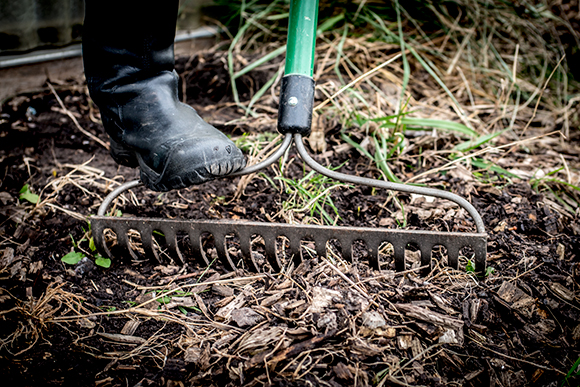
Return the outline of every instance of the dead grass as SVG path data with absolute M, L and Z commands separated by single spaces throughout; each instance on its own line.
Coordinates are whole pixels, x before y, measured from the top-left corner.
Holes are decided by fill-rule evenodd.
M 454 3 L 385 3 L 359 0 L 356 8 L 330 11 L 322 6 L 322 14 L 335 21 L 329 29 L 319 35 L 314 73 L 317 84 L 317 117 L 309 143 L 313 149 L 322 151 L 328 148 L 323 133 L 340 126 L 345 133 L 369 152 L 378 164 L 378 147 L 373 146 L 373 137 L 388 139 L 385 178 L 398 178 L 389 172 L 404 169 L 402 156 L 423 158 L 434 175 L 460 167 L 485 184 L 501 184 L 502 180 L 527 180 L 553 200 L 555 211 L 578 212 L 580 179 L 578 164 L 572 156 L 578 149 L 570 139 L 577 138 L 580 108 L 579 85 L 571 75 L 566 56 L 580 36 L 573 26 L 579 16 L 558 3 L 514 4 L 495 1 L 491 3 L 459 1 Z M 231 75 L 278 68 L 283 56 L 277 56 L 254 69 L 253 64 L 271 56 L 284 42 L 285 24 L 271 21 L 281 8 L 246 9 L 241 22 L 247 28 L 240 30 L 230 50 L 238 60 L 229 61 Z M 260 110 L 260 106 L 276 107 L 280 75 L 273 74 L 272 82 L 259 98 L 255 95 L 248 101 L 239 101 L 247 116 L 234 122 L 251 127 L 268 111 Z M 405 124 L 401 117 L 420 119 L 436 119 L 463 124 L 477 133 L 469 139 L 473 145 L 469 146 L 458 132 L 448 131 L 421 121 L 417 125 Z M 422 151 L 405 141 L 394 150 L 398 137 L 412 135 L 411 130 L 421 127 L 435 145 Z M 507 143 L 515 143 L 509 151 L 528 161 L 516 167 L 504 163 L 506 154 L 497 148 Z M 392 117 L 390 125 L 381 125 L 380 117 Z M 252 60 L 241 60 L 240 54 L 252 52 Z M 236 76 L 233 82 L 244 82 L 243 76 Z M 545 155 L 546 147 L 554 149 L 553 154 Z M 551 138 L 540 137 L 551 132 Z

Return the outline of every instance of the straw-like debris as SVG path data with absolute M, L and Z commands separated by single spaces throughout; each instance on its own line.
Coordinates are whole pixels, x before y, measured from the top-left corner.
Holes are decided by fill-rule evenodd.
M 308 145 L 319 162 L 349 174 L 433 186 L 465 196 L 482 214 L 489 237 L 486 277 L 475 276 L 470 249 L 462 249 L 458 270 L 449 269 L 444 246 L 432 250 L 432 270 L 424 276 L 419 249 L 407 245 L 405 271 L 395 272 L 391 244 L 380 246 L 380 271 L 368 267 L 364 249 L 355 246 L 352 260 L 342 256 L 339 240 L 328 241 L 326 256 L 318 256 L 313 241 L 302 241 L 302 264 L 286 259 L 281 273 L 270 270 L 264 255 L 264 242 L 259 236 L 252 241 L 252 256 L 264 272 L 251 274 L 243 265 L 235 237 L 222 241 L 203 235 L 205 264 L 188 250 L 187 236 L 179 236 L 178 245 L 187 263 L 175 262 L 167 253 L 163 235 L 153 233 L 159 262 L 146 261 L 137 230 L 127 233 L 134 256 L 101 257 L 94 249 L 89 221 L 104 197 L 122 182 L 138 177 L 136 171 L 117 166 L 108 156 L 100 117 L 82 85 L 52 78 L 44 90 L 15 96 L 1 106 L 0 132 L 0 373 L 8 385 L 47 385 L 66 381 L 95 386 L 378 385 L 551 386 L 577 384 L 580 334 L 579 195 L 579 105 L 575 50 L 578 46 L 578 2 L 537 3 L 505 2 L 403 3 L 368 0 L 352 2 L 339 10 L 322 1 L 316 67 L 315 121 Z M 332 181 L 305 170 L 291 150 L 274 166 L 255 175 L 162 194 L 139 188 L 122 195 L 111 207 L 109 216 L 228 219 L 467 232 L 475 230 L 468 215 L 453 204 L 423 196 L 382 192 Z M 211 123 L 228 132 L 253 163 L 272 153 L 281 138 L 275 132 L 279 85 L 283 74 L 284 4 L 253 2 L 241 12 L 243 28 L 231 30 L 237 38 L 177 59 L 184 101 L 192 105 Z M 217 256 L 215 245 L 223 242 L 240 269 L 227 273 Z M 110 250 L 116 252 L 116 235 L 107 234 Z M 282 256 L 286 243 L 281 237 L 277 244 Z

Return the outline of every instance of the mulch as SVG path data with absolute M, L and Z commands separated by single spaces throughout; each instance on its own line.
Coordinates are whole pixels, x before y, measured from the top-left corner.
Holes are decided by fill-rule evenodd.
M 426 183 L 466 196 L 481 213 L 488 231 L 488 276 L 480 279 L 467 269 L 467 258 L 461 258 L 459 271 L 445 266 L 445 251 L 438 251 L 428 276 L 420 276 L 420 253 L 408 249 L 406 271 L 396 272 L 385 247 L 380 271 L 369 268 L 363 253 L 351 263 L 337 253 L 319 258 L 307 242 L 302 249 L 306 259 L 299 265 L 289 265 L 284 272 L 252 273 L 242 268 L 230 273 L 216 261 L 208 268 L 191 259 L 183 266 L 164 254 L 160 263 L 118 256 L 106 270 L 87 259 L 71 267 L 59 259 L 74 248 L 88 250 L 88 223 L 82 218 L 95 213 L 103 197 L 120 182 L 138 177 L 136 171 L 117 166 L 99 144 L 80 133 L 47 87 L 46 92 L 17 96 L 2 107 L 0 130 L 0 202 L 0 372 L 7 385 L 183 386 L 187 385 L 224 386 L 246 385 L 313 386 L 371 385 L 560 386 L 580 355 L 579 218 L 562 210 L 521 180 L 509 181 L 499 173 L 493 186 L 455 173 L 432 175 Z M 163 195 L 140 189 L 117 206 L 126 215 L 212 219 L 225 218 L 281 222 L 280 204 L 289 194 L 273 186 L 267 178 L 258 176 L 244 186 L 239 198 L 234 198 L 240 179 L 214 181 L 202 186 Z M 468 216 L 451 204 L 398 194 L 406 213 L 388 193 L 360 187 L 344 187 L 332 193 L 341 216 L 339 225 L 397 228 L 396 219 L 405 219 L 408 228 L 447 231 L 474 231 Z M 209 121 L 238 137 L 243 131 L 272 131 L 275 114 L 227 126 L 237 109 L 223 96 L 228 85 L 215 86 L 215 95 L 203 95 L 204 85 L 186 94 L 201 112 L 213 112 Z M 105 140 L 103 129 L 82 85 L 52 80 L 56 91 L 82 127 Z M 327 131 L 330 152 L 315 157 L 324 164 L 343 165 L 342 172 L 380 176 L 357 150 L 337 147 L 339 127 Z M 428 170 L 409 155 L 393 167 L 397 174 L 410 174 L 406 161 L 416 167 L 412 174 Z M 302 177 L 303 168 L 291 151 L 286 176 L 293 179 Z M 24 184 L 40 195 L 41 206 L 18 199 Z M 219 79 L 227 78 L 215 59 L 205 61 Z M 540 143 L 531 157 L 541 158 L 546 149 Z M 264 172 L 269 179 L 276 179 L 277 167 Z M 210 258 L 216 256 L 210 240 L 205 251 Z M 563 385 L 578 385 L 579 378 L 571 377 Z M 578 138 L 570 140 L 571 152 L 578 149 Z M 429 150 L 429 142 L 422 142 L 423 150 Z

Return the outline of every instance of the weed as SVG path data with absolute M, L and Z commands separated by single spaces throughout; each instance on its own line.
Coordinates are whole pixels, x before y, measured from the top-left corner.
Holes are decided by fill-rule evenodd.
M 560 385 L 560 387 L 567 386 L 571 386 L 569 379 L 580 376 L 580 357 L 579 357 L 569 370 L 564 379 Z
M 27 184 L 23 186 L 19 192 L 19 199 L 21 200 L 25 200 L 33 204 L 37 204 L 39 201 L 39 195 L 34 194 L 32 193 L 28 184 Z
M 96 253 L 96 248 L 93 237 L 91 235 L 91 225 L 88 221 L 88 230 L 82 229 L 86 232 L 79 241 L 75 241 L 75 240 L 72 234 L 69 234 L 74 248 L 74 250 L 70 252 L 61 258 L 61 261 L 67 264 L 72 265 L 76 265 L 84 258 L 94 254 L 95 264 L 103 268 L 109 268 L 111 265 L 111 259 L 103 257 L 100 254 Z M 88 242 L 88 246 L 91 253 L 90 254 L 80 246 L 84 242 Z
M 82 253 L 73 251 L 66 254 L 66 255 L 61 258 L 61 261 L 67 264 L 71 265 L 75 265 L 81 261 L 86 255 Z
M 468 259 L 468 261 L 465 268 L 466 272 L 471 274 L 475 274 L 475 265 L 473 261 Z M 486 278 L 492 274 L 496 273 L 495 272 L 495 270 L 493 267 L 489 266 L 487 266 L 484 274 Z
M 105 268 L 109 268 L 111 265 L 111 260 L 107 258 L 105 258 L 99 255 L 96 256 L 95 263 L 96 265 Z
M 321 218 L 319 223 L 333 225 L 340 219 L 339 212 L 331 197 L 331 191 L 338 188 L 345 187 L 349 187 L 349 185 L 335 181 L 325 176 L 318 174 L 314 171 L 311 171 L 301 179 L 297 181 L 280 176 L 275 178 L 284 184 L 286 194 L 291 195 L 282 204 L 282 209 L 281 213 L 284 218 L 288 220 L 294 220 L 296 214 L 308 212 L 311 217 L 317 216 Z M 334 217 L 329 214 L 327 207 L 334 213 Z M 341 165 L 337 167 L 330 167 L 330 169 L 335 170 L 343 166 Z
M 534 178 L 529 181 L 533 189 L 539 193 L 546 193 L 557 200 L 565 209 L 573 214 L 580 208 L 580 187 L 555 177 L 555 175 L 566 168 L 562 167 L 548 173 L 544 176 L 540 178 Z

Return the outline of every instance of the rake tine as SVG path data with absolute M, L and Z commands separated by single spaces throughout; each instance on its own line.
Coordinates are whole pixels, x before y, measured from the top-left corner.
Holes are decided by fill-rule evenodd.
M 192 249 L 192 254 L 195 260 L 202 264 L 209 265 L 210 263 L 204 252 L 202 248 L 201 241 L 201 234 L 200 230 L 194 227 L 190 227 L 188 231 L 191 251 Z
M 251 237 L 249 233 L 238 230 L 238 234 L 240 241 L 240 250 L 243 259 L 247 266 L 258 272 L 259 268 L 252 256 L 251 247 L 251 240 L 250 242 Z
M 454 269 L 458 269 L 458 263 L 459 249 L 455 246 L 450 246 L 448 249 L 447 253 L 448 257 L 448 266 L 449 266 Z
M 105 242 L 104 231 L 104 227 L 99 223 L 95 224 L 93 221 L 92 228 L 92 233 L 95 246 L 100 253 L 107 258 L 112 259 L 112 255 L 107 247 Z
M 140 230 L 142 246 L 145 252 L 145 255 L 148 260 L 156 262 L 161 262 L 160 258 L 155 251 L 153 244 L 153 237 L 151 228 L 144 225 Z
M 223 233 L 213 230 L 212 234 L 214 238 L 214 243 L 218 257 L 218 258 L 226 268 L 227 270 L 234 271 L 237 269 L 235 265 L 231 260 L 227 251 L 227 244 L 226 237 L 225 233 Z
M 400 243 L 393 243 L 394 255 L 394 256 L 396 271 L 404 271 L 406 266 L 405 259 L 405 243 L 403 242 L 404 243 L 398 242 Z
M 128 228 L 123 226 L 114 230 L 117 235 L 117 241 L 118 245 L 121 250 L 123 255 L 129 255 L 132 259 L 137 260 L 139 259 L 134 252 L 130 247 L 128 235 Z
M 319 259 L 325 258 L 326 256 L 326 247 L 327 239 L 323 237 L 316 237 L 315 240 L 315 249 Z
M 296 266 L 297 266 L 302 262 L 301 247 L 301 239 L 299 238 L 288 238 L 289 240 L 289 247 L 288 254 L 290 254 Z
M 173 227 L 163 228 L 163 233 L 165 236 L 165 240 L 168 250 L 168 254 L 175 259 L 178 259 L 181 263 L 185 264 L 185 261 L 178 247 L 177 240 L 177 235 L 176 231 Z
M 264 241 L 265 251 L 266 258 L 272 267 L 276 271 L 281 271 L 282 265 L 277 256 L 276 251 L 276 235 L 269 233 L 263 233 L 262 236 Z
M 484 276 L 485 276 L 486 266 L 486 256 L 485 252 L 484 247 L 478 246 L 473 246 L 473 249 L 475 253 L 475 265 L 476 271 L 479 275 Z
M 428 266 L 421 270 L 422 275 L 426 275 L 431 271 L 431 267 L 432 249 L 431 245 L 425 242 L 421 244 L 419 244 L 420 248 L 421 256 L 421 266 Z

